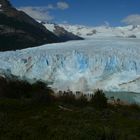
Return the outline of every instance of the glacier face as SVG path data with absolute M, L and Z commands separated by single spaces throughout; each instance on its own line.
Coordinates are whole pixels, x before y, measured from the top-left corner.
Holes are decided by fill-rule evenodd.
M 134 39 L 118 38 L 114 37 L 110 38 L 99 38 L 89 39 L 81 41 L 72 41 L 64 43 L 52 44 L 45 45 L 40 47 L 21 50 L 15 51 L 4 52 L 0 52 L 0 68 L 1 72 L 8 72 L 21 78 L 22 79 L 26 79 L 32 82 L 34 81 L 41 80 L 49 83 L 54 88 L 60 90 L 67 90 L 68 88 L 74 91 L 92 91 L 98 88 L 103 89 L 107 91 L 125 91 L 140 92 L 140 39 Z

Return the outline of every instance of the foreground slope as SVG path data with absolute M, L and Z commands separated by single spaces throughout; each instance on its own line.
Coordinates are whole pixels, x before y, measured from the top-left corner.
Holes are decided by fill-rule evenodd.
M 140 126 L 140 109 L 129 106 L 118 106 L 102 110 L 97 110 L 91 106 L 83 105 L 85 106 L 79 107 L 70 105 L 70 106 L 65 104 L 63 105 L 73 111 L 59 109 L 59 107 L 63 103 L 54 103 L 50 105 L 46 104 L 41 104 L 41 102 L 35 102 L 27 100 L 20 100 L 0 99 L 0 119 L 3 121 L 0 121 L 0 128 L 1 132 L 0 139 L 13 140 L 17 139 L 30 140 L 38 139 L 41 140 L 71 140 L 130 140 L 139 140 L 140 138 L 139 130 Z

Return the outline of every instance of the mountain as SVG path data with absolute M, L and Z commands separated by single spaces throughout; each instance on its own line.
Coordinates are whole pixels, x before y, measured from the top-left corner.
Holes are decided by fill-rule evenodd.
M 72 32 L 68 31 L 62 27 L 60 26 L 59 25 L 59 24 L 52 23 L 48 22 L 49 23 L 43 23 L 46 28 L 50 31 L 52 32 L 64 42 L 64 41 L 77 40 L 83 40 L 83 38 L 78 36 L 78 35 L 73 34 Z
M 135 26 L 131 25 L 122 27 L 113 27 L 105 26 L 91 27 L 80 25 L 72 25 L 64 24 L 60 24 L 59 26 L 64 28 L 66 30 L 73 33 L 74 34 L 84 38 L 88 38 L 105 37 L 115 37 L 132 38 L 140 38 L 140 25 Z
M 12 6 L 8 0 L 0 0 L 0 51 L 11 50 L 22 49 L 24 48 L 37 46 L 42 44 L 58 42 L 62 41 L 58 37 L 48 30 L 41 24 L 23 12 L 21 11 L 19 11 Z

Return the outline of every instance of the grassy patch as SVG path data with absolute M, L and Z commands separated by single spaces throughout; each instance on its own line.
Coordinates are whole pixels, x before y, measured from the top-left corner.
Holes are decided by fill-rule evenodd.
M 64 104 L 65 108 L 68 108 L 72 111 L 64 110 L 58 107 L 63 103 L 59 102 L 56 102 L 48 105 L 48 104 L 37 102 L 32 102 L 32 103 L 24 101 L 20 101 L 17 99 L 2 99 L 0 102 L 0 140 L 14 140 L 18 139 L 29 140 L 44 140 L 48 139 L 53 140 L 51 139 L 64 140 L 92 140 L 90 139 L 101 140 L 103 139 L 108 140 L 139 140 L 140 136 L 139 132 L 140 128 L 140 110 L 135 109 L 134 107 L 128 106 L 123 106 L 109 107 L 103 110 L 97 110 L 89 105 L 84 106 L 80 107 L 75 105 L 71 106 Z
M 61 91 L 61 95 L 57 97 L 53 96 L 53 91 L 41 82 L 36 83 L 32 85 L 26 82 L 21 81 L 17 80 L 9 80 L 2 78 L 0 80 L 0 136 L 0 140 L 140 140 L 140 107 L 134 104 L 132 105 L 127 105 L 117 104 L 113 105 L 107 103 L 107 99 L 102 91 L 98 90 L 97 91 L 89 102 L 86 97 L 82 95 L 77 98 L 69 91 L 62 93 Z

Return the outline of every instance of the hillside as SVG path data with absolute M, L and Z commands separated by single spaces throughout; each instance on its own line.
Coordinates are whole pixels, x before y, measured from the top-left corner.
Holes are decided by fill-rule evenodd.
M 49 104 L 45 104 L 38 102 L 27 100 L 4 99 L 0 99 L 0 131 L 1 132 L 0 139 L 13 140 L 19 139 L 28 140 L 35 140 L 33 139 L 42 140 L 72 140 L 130 140 L 139 140 L 140 138 L 139 130 L 140 126 L 140 111 L 139 107 L 127 106 L 119 106 L 113 107 L 113 106 L 103 110 L 98 110 L 91 106 L 86 105 L 84 106 L 78 107 L 74 105 L 69 105 L 63 104 L 65 108 L 68 108 L 72 111 L 64 110 L 58 107 L 62 104 L 61 102 Z
M 81 37 L 77 36 L 79 35 L 75 35 L 75 34 L 71 32 L 66 29 L 62 28 L 64 27 L 59 26 L 59 24 L 51 23 L 48 22 L 48 23 L 43 24 L 48 30 L 54 33 L 57 37 L 61 38 L 62 41 L 65 42 L 63 41 L 77 40 L 82 40 L 85 38 Z
M 37 46 L 43 44 L 58 42 L 60 42 L 60 39 L 55 35 L 44 27 L 43 25 L 39 23 L 29 16 L 23 12 L 21 11 L 19 11 L 12 6 L 8 0 L 0 0 L 1 7 L 0 8 L 0 51 L 11 50 L 21 49 L 31 47 Z

